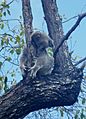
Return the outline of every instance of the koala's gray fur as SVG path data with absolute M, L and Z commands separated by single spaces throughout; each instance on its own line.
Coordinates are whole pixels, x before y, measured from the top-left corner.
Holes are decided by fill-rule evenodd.
M 31 43 L 35 49 L 36 51 L 36 55 L 38 55 L 39 56 L 42 51 L 43 50 L 49 47 L 55 48 L 54 47 L 54 43 L 52 39 L 44 33 L 42 33 L 38 31 L 34 32 L 33 32 L 31 36 Z
M 31 74 L 29 75 L 33 78 L 36 77 L 37 72 L 39 72 L 40 75 L 44 75 L 51 74 L 52 71 L 54 66 L 54 60 L 53 56 L 49 56 L 46 51 L 47 50 L 44 51 L 39 55 L 35 61 L 35 63 L 33 67 L 31 67 L 30 71 L 31 69 Z
M 34 63 L 35 64 L 31 67 L 29 67 L 28 54 L 27 50 L 28 50 L 27 46 L 24 47 L 22 55 L 20 59 L 20 67 L 23 77 L 25 74 L 25 70 L 26 70 L 30 71 L 30 75 L 32 78 L 36 77 L 37 72 L 39 72 L 39 74 L 43 75 L 50 74 L 52 72 L 54 65 L 54 60 L 53 56 L 49 56 L 46 50 L 46 48 L 51 47 L 53 48 L 54 44 L 52 39 L 44 33 L 42 33 L 38 31 L 33 33 L 32 32 L 31 39 L 31 44 L 33 48 L 32 55 L 33 53 L 33 57 L 32 59 Z

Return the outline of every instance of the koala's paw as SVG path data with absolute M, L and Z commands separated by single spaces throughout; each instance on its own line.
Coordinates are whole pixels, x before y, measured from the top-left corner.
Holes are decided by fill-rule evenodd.
M 36 77 L 36 71 L 35 73 L 32 69 L 30 76 L 31 78 L 32 76 L 32 79 Z
M 27 65 L 26 67 L 23 63 L 20 67 L 21 69 L 26 70 L 27 70 Z

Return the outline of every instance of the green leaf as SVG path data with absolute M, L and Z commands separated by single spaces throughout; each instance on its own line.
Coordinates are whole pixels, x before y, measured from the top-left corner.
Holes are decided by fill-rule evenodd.
M 10 53 L 13 54 L 14 52 L 13 48 L 11 51 L 10 49 Z
M 79 119 L 85 119 L 85 116 L 83 112 L 84 110 L 82 108 L 82 111 L 80 115 L 81 118 Z
M 47 47 L 49 48 L 46 48 L 46 51 L 49 56 L 53 56 L 53 49 L 51 47 Z
M 20 43 L 20 38 L 17 34 L 16 39 L 16 43 Z
M 20 48 L 16 49 L 17 56 L 18 55 L 20 55 L 21 51 L 21 49 Z
M 0 90 L 4 89 L 3 88 L 3 83 L 4 82 L 0 81 Z
M 12 60 L 11 57 L 7 57 L 6 60 L 10 62 Z
M 78 116 L 80 112 L 80 110 L 76 110 L 75 118 L 73 119 L 78 119 Z
M 25 43 L 23 38 L 22 41 L 22 45 L 26 44 Z
M 0 77 L 0 81 L 4 80 L 3 79 L 3 77 Z
M 3 63 L 0 61 L 0 70 Z
M 22 19 L 22 16 L 20 16 L 20 19 Z
M 4 28 L 4 24 L 2 22 L 1 27 L 2 30 Z
M 76 114 L 74 118 L 74 119 L 78 119 L 78 114 Z
M 0 17 L 2 17 L 2 13 L 0 11 Z
M 1 4 L 1 6 L 6 7 L 6 1 L 3 1 Z
M 3 12 L 3 15 L 6 16 L 6 12 Z
M 4 44 L 3 38 L 1 41 L 1 46 L 5 45 Z
M 11 15 L 10 11 L 8 10 L 10 9 L 7 9 L 7 13 L 10 15 Z
M 23 30 L 21 33 L 20 31 L 20 36 L 24 35 L 24 34 Z
M 82 100 L 82 104 L 85 104 L 86 100 L 84 97 Z
M 10 41 L 13 42 L 13 40 L 10 36 Z
M 9 42 L 8 38 L 6 38 L 5 42 L 8 46 Z
M 14 77 L 15 76 L 15 72 L 14 69 L 11 73 L 11 77 Z
M 62 109 L 60 111 L 61 117 L 65 116 L 64 115 L 64 113 Z

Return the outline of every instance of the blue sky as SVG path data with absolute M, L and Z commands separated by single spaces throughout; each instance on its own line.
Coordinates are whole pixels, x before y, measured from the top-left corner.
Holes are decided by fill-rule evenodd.
M 86 56 L 86 51 L 85 53 L 86 49 L 86 19 L 85 17 L 77 28 L 72 34 L 71 36 L 72 36 L 71 42 L 70 41 L 69 39 L 69 44 L 71 44 L 72 41 L 73 46 L 72 44 L 72 50 L 74 50 L 74 54 L 77 55 L 81 56 L 82 57 Z M 65 0 L 65 3 L 63 0 L 59 0 L 58 5 L 59 3 L 59 10 L 61 15 L 65 14 L 66 18 L 69 18 L 73 16 L 77 15 L 81 13 L 86 12 L 86 0 L 75 0 L 69 1 L 71 0 Z M 76 19 L 74 19 L 70 21 L 67 23 L 62 24 L 64 25 L 64 32 L 66 33 L 71 26 L 75 23 Z

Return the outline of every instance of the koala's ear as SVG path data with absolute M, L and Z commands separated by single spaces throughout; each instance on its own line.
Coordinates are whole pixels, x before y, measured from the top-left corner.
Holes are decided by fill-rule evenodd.
M 31 37 L 34 41 L 34 39 L 39 39 L 41 37 L 41 33 L 37 31 L 35 33 L 34 31 L 31 35 Z

